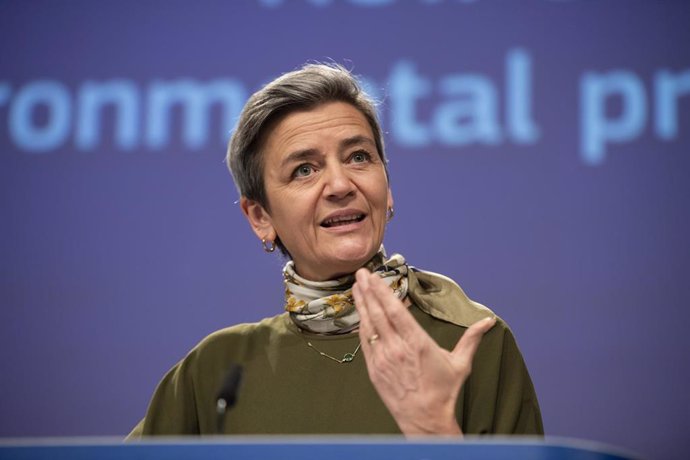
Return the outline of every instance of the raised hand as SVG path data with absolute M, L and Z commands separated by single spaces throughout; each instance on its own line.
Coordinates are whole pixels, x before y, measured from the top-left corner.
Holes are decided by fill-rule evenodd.
M 380 277 L 363 268 L 356 273 L 356 282 L 353 288 L 355 304 L 360 316 L 359 334 L 370 379 L 404 435 L 452 435 L 461 436 L 462 432 L 455 417 L 456 401 L 462 385 L 471 372 L 473 358 L 483 335 L 494 326 L 496 318 L 487 318 L 479 321 L 467 329 L 451 352 L 438 346 L 416 321 L 407 309 Z

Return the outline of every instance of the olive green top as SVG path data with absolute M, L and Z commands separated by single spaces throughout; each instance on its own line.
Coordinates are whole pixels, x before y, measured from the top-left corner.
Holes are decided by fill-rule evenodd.
M 334 336 L 321 336 L 300 332 L 286 313 L 251 324 L 241 324 L 215 332 L 204 339 L 181 361 L 173 367 L 158 385 L 145 417 L 129 435 L 129 439 L 149 435 L 214 434 L 217 426 L 216 397 L 230 364 L 241 364 L 244 369 L 236 405 L 225 415 L 225 434 L 399 434 L 400 430 L 369 380 L 363 354 L 359 352 L 351 362 L 341 364 L 320 355 L 315 349 L 340 359 L 357 348 L 360 339 L 356 333 Z M 472 373 L 461 390 L 456 411 L 458 421 L 465 434 L 543 434 L 540 410 L 530 377 L 512 334 L 506 323 L 499 319 L 496 325 L 484 336 L 474 359 Z M 411 270 L 409 276 L 410 312 L 424 329 L 445 349 L 451 350 L 470 324 L 493 313 L 485 307 L 470 300 L 452 280 L 437 274 Z

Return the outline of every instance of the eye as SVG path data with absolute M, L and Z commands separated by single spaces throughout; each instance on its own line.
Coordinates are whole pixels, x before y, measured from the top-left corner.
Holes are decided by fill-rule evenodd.
M 361 150 L 363 151 L 358 151 L 352 154 L 351 159 L 352 163 L 362 163 L 370 161 L 371 157 L 371 156 L 368 152 Z
M 304 177 L 308 176 L 314 172 L 312 171 L 314 171 L 312 166 L 308 164 L 303 164 L 299 166 L 298 166 L 293 173 L 294 178 L 295 177 Z

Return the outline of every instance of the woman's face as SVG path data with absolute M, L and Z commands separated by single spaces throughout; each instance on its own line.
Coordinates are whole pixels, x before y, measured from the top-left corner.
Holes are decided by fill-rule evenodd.
M 340 101 L 320 105 L 310 110 L 292 112 L 278 121 L 269 134 L 263 145 L 264 179 L 269 210 L 250 200 L 242 199 L 242 207 L 258 237 L 274 241 L 277 235 L 292 257 L 297 272 L 305 278 L 317 281 L 330 279 L 353 272 L 369 260 L 377 251 L 383 239 L 386 222 L 387 208 L 393 205 L 384 167 L 377 150 L 372 131 L 365 117 L 352 105 Z

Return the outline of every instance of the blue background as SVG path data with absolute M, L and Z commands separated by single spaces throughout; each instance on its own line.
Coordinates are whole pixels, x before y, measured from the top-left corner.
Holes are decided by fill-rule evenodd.
M 205 335 L 224 326 L 277 314 L 282 310 L 281 258 L 264 254 L 237 207 L 238 196 L 223 163 L 225 146 L 241 101 L 270 78 L 314 60 L 336 60 L 362 75 L 380 100 L 396 207 L 385 241 L 388 252 L 400 252 L 415 266 L 452 276 L 472 298 L 491 307 L 513 327 L 539 394 L 547 434 L 580 437 L 619 445 L 655 458 L 682 458 L 689 445 L 688 287 L 690 218 L 687 207 L 690 133 L 690 3 L 680 1 L 500 1 L 268 0 L 236 2 L 127 1 L 7 2 L 0 3 L 0 300 L 0 437 L 125 434 L 139 420 L 160 377 Z M 215 82 L 225 91 L 226 104 L 210 104 L 205 116 L 189 117 L 191 105 L 204 103 L 198 92 L 175 92 L 173 82 L 200 86 Z M 178 94 L 190 98 L 159 113 L 160 99 Z

